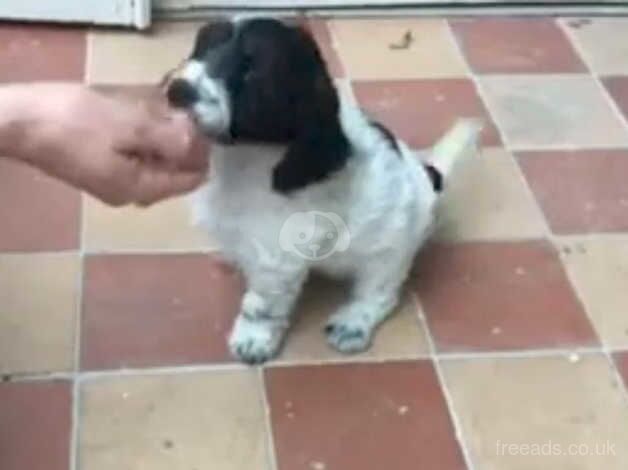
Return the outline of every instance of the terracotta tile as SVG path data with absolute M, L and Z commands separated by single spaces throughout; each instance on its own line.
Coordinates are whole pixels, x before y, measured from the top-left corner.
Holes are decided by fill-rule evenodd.
M 610 94 L 621 111 L 624 117 L 628 120 L 628 77 L 617 76 L 615 77 L 609 77 L 602 79 L 603 83 Z
M 58 381 L 52 382 L 29 381 L 16 383 L 0 383 L 0 421 L 2 425 L 0 432 L 0 467 L 4 470 L 67 470 L 69 466 L 71 418 L 71 387 L 69 382 Z
M 489 116 L 471 81 L 462 79 L 448 79 L 446 80 L 418 80 L 410 81 L 354 82 L 353 88 L 358 102 L 370 115 L 386 124 L 412 147 L 419 148 L 433 145 L 454 123 L 459 117 L 479 117 L 486 122 L 482 140 L 483 145 L 499 145 L 500 141 L 498 133 Z
M 85 65 L 86 43 L 86 31 L 78 27 L 0 23 L 0 79 L 0 83 L 6 82 L 52 80 L 75 81 L 83 79 Z
M 141 376 L 92 381 L 85 383 L 82 390 L 82 415 L 80 441 L 80 468 L 93 470 L 132 469 L 170 470 L 174 469 L 269 470 L 267 465 L 265 425 L 259 378 L 254 371 L 217 371 L 209 374 L 179 374 L 171 376 Z
M 347 358 L 333 350 L 327 345 L 323 330 L 327 319 L 343 302 L 348 300 L 348 286 L 337 282 L 325 280 L 315 277 L 306 285 L 301 299 L 295 310 L 295 324 L 288 334 L 285 349 L 279 359 L 285 361 L 321 360 Z M 405 295 L 393 315 L 383 323 L 374 338 L 374 342 L 370 350 L 356 357 L 366 357 L 376 359 L 406 358 L 429 354 L 429 349 L 423 329 L 418 320 L 418 312 L 415 304 L 409 295 Z
M 621 352 L 623 353 L 618 353 L 614 355 L 615 363 L 624 381 L 626 387 L 628 388 L 628 352 Z
M 0 255 L 0 373 L 15 373 L 71 370 L 73 368 L 75 327 L 78 308 L 80 259 L 76 254 L 38 254 L 36 255 Z
M 517 242 L 469 243 L 455 245 L 443 244 L 428 247 L 419 258 L 415 284 L 437 347 L 440 351 L 451 352 L 482 350 L 506 350 L 582 346 L 591 346 L 598 342 L 583 309 L 574 294 L 557 255 L 547 242 Z
M 587 76 L 554 76 L 550 75 L 522 76 L 513 75 L 506 77 L 485 77 L 480 80 L 484 98 L 510 146 L 520 149 L 535 147 L 553 148 L 569 146 L 575 147 L 598 146 L 628 146 L 628 132 L 613 111 L 602 91 L 592 78 Z
M 596 72 L 603 74 L 623 74 L 628 72 L 628 18 L 614 17 L 598 18 L 573 18 L 565 20 L 566 28 L 579 45 L 589 66 Z
M 331 35 L 328 21 L 321 18 L 310 18 L 307 22 L 307 26 L 316 40 L 318 45 L 325 60 L 331 76 L 335 78 L 340 78 L 345 76 L 344 69 L 337 52 L 335 43 Z
M 628 229 L 628 188 L 625 183 L 624 175 L 628 172 L 628 150 L 580 150 L 571 152 L 531 152 L 518 154 L 520 165 L 530 185 L 554 232 L 562 234 L 592 232 L 624 231 Z
M 352 79 L 369 80 L 458 77 L 467 75 L 466 65 L 458 51 L 445 21 L 436 19 L 378 18 L 376 19 L 339 19 L 330 21 L 331 29 L 336 41 L 339 54 L 347 69 L 348 74 Z M 406 46 L 405 39 L 409 33 L 412 39 Z
M 481 19 L 465 19 L 450 21 L 452 29 L 472 69 L 479 73 L 557 73 L 582 72 L 586 69 L 565 35 L 552 18 L 483 18 Z
M 207 249 L 215 246 L 205 231 L 193 225 L 190 212 L 189 206 L 185 198 L 170 199 L 159 203 L 147 209 L 134 207 L 114 208 L 105 205 L 93 198 L 84 195 L 84 245 L 86 250 L 96 252 L 122 250 L 165 250 L 172 249 L 195 250 Z
M 491 148 L 484 151 L 474 160 L 469 162 L 459 170 L 444 194 L 444 199 L 438 211 L 436 238 L 447 240 L 514 239 L 531 238 L 541 238 L 544 232 L 544 221 L 534 199 L 527 188 L 523 177 L 513 157 L 502 148 Z
M 266 383 L 279 470 L 344 469 L 372 469 L 391 468 L 397 470 L 424 468 L 434 470 L 461 470 L 465 468 L 436 375 L 429 361 L 276 368 L 266 369 Z
M 76 190 L 25 165 L 0 157 L 0 218 L 3 222 L 0 232 L 0 251 L 45 251 L 75 249 L 79 243 L 80 194 Z
M 520 359 L 491 359 L 472 361 L 448 361 L 443 364 L 444 375 L 463 431 L 463 439 L 469 446 L 472 460 L 476 468 L 520 470 L 537 469 L 595 469 L 616 470 L 625 469 L 628 462 L 628 404 L 606 358 L 602 355 L 583 356 L 575 363 L 564 357 L 552 357 Z
M 628 293 L 625 288 L 628 283 L 628 237 L 618 238 L 600 237 L 588 239 L 566 239 L 561 242 L 561 252 L 564 263 L 574 286 L 603 342 L 612 347 L 628 347 Z
M 216 258 L 203 255 L 113 255 L 88 257 L 85 262 L 82 335 L 82 368 L 89 369 L 152 366 L 223 361 L 227 359 L 226 336 L 239 305 L 241 287 L 238 275 Z
M 90 32 L 90 42 L 87 72 L 87 80 L 91 83 L 145 84 L 152 84 L 159 83 L 165 74 L 189 55 L 192 50 L 196 33 L 202 23 L 194 22 L 156 22 L 149 32 L 110 30 L 101 29 Z M 124 50 L 124 54 L 119 53 Z

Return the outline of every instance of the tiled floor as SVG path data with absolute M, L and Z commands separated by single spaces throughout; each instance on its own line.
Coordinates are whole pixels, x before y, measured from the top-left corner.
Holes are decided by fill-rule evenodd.
M 339 356 L 327 347 L 320 332 L 325 318 L 346 295 L 344 286 L 313 278 L 298 308 L 301 314 L 279 360 L 257 370 L 231 362 L 224 341 L 242 291 L 241 277 L 222 261 L 211 239 L 188 225 L 184 200 L 168 201 L 148 210 L 109 208 L 41 174 L 3 159 L 0 167 L 0 470 L 210 469 L 223 470 L 601 470 L 628 469 L 628 71 L 628 19 L 426 19 L 314 20 L 310 23 L 340 87 L 352 90 L 357 101 L 417 147 L 427 146 L 460 115 L 481 116 L 486 120 L 483 155 L 463 171 L 447 196 L 435 240 L 421 253 L 396 316 L 383 326 L 370 352 L 354 357 Z M 0 25 L 0 82 L 76 78 L 141 97 L 187 52 L 197 24 L 158 24 L 151 33 Z M 396 47 L 409 30 L 412 40 L 408 48 Z

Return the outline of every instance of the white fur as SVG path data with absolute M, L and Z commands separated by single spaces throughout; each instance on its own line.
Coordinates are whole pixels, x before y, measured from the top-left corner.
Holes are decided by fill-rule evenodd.
M 203 62 L 195 60 L 189 60 L 185 65 L 179 77 L 184 79 L 197 90 L 201 98 L 194 103 L 192 111 L 199 124 L 208 132 L 215 134 L 222 134 L 229 126 L 230 118 L 231 120 L 228 94 L 223 83 L 219 80 L 209 78 L 205 72 L 205 66 Z
M 311 185 L 290 195 L 283 195 L 271 190 L 271 171 L 286 149 L 278 146 L 216 146 L 212 151 L 211 178 L 208 184 L 193 195 L 195 219 L 203 224 L 221 243 L 225 255 L 242 269 L 247 281 L 247 290 L 229 342 L 233 353 L 247 362 L 261 362 L 276 354 L 288 327 L 290 314 L 310 269 L 320 270 L 332 276 L 352 278 L 354 282 L 351 301 L 331 316 L 326 330 L 329 342 L 340 351 L 351 352 L 367 349 L 374 331 L 397 304 L 400 287 L 408 274 L 414 255 L 429 233 L 437 197 L 429 177 L 420 164 L 417 156 L 400 142 L 401 155 L 395 151 L 381 134 L 347 98 L 341 96 L 341 124 L 354 150 L 345 167 L 323 182 Z M 299 242 L 286 232 L 286 224 L 301 223 L 307 244 L 320 247 L 329 242 L 329 227 L 312 230 L 312 219 L 298 214 L 311 212 L 333 215 L 339 219 L 320 219 L 333 225 L 342 222 L 333 253 L 310 260 L 285 245 Z

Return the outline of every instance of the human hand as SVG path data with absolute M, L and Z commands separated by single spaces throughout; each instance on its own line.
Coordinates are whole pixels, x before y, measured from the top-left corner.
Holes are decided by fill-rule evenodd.
M 31 84 L 10 86 L 0 89 L 0 102 L 5 96 L 12 104 L 10 113 L 19 117 L 14 121 L 13 144 L 7 150 L 46 172 L 90 193 L 109 204 L 117 206 L 130 203 L 148 205 L 164 198 L 192 190 L 204 180 L 207 170 L 207 145 L 196 132 L 188 117 L 163 108 L 149 107 L 144 103 L 111 96 L 80 85 L 70 84 Z

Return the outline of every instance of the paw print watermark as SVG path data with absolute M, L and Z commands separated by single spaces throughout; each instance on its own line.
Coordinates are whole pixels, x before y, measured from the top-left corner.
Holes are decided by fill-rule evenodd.
M 346 251 L 350 243 L 350 234 L 347 226 L 340 216 L 332 212 L 309 211 L 293 213 L 282 225 L 279 237 L 279 243 L 282 250 L 292 253 L 302 258 L 313 261 L 325 259 L 335 253 Z

